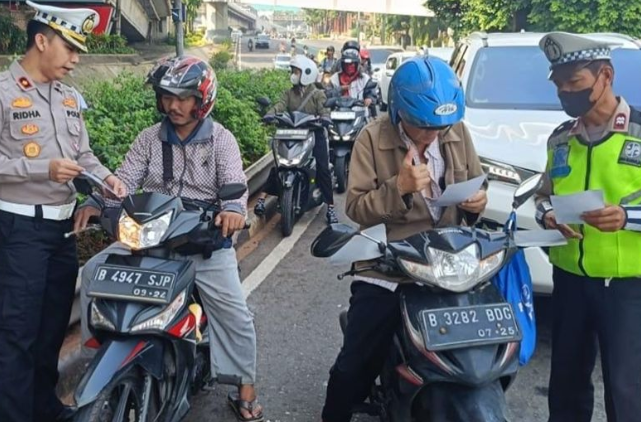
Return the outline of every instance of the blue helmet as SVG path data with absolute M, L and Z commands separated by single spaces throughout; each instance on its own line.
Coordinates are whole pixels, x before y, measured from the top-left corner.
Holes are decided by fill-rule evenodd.
M 464 118 L 465 104 L 463 88 L 455 73 L 447 63 L 439 58 L 428 56 L 419 56 L 406 61 L 396 70 L 389 85 L 388 102 L 388 110 L 392 123 L 396 126 L 401 119 L 414 126 L 421 127 L 441 127 L 456 124 Z

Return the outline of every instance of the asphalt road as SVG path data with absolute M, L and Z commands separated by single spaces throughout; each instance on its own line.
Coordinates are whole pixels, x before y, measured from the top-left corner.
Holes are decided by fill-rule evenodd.
M 341 345 L 337 315 L 348 305 L 349 281 L 337 281 L 336 275 L 341 269 L 331 266 L 325 261 L 312 257 L 309 252 L 311 243 L 324 226 L 324 207 L 318 215 L 308 214 L 298 224 L 292 237 L 283 241 L 277 228 L 261 240 L 258 248 L 241 263 L 241 272 L 245 285 L 256 288 L 247 300 L 254 314 L 258 335 L 258 376 L 257 385 L 260 401 L 264 405 L 267 419 L 273 422 L 308 422 L 319 421 L 329 369 Z M 535 356 L 529 365 L 521 370 L 515 383 L 507 393 L 511 421 L 526 422 L 539 422 L 547 420 L 547 388 L 550 352 L 549 298 L 536 298 L 538 325 L 538 344 Z M 231 387 L 217 386 L 215 391 L 202 393 L 193 400 L 193 409 L 185 421 L 192 422 L 208 421 L 235 422 L 235 417 L 226 404 L 226 394 Z M 245 39 L 241 62 L 251 67 L 270 66 L 279 42 L 273 40 L 271 49 L 248 52 Z M 595 372 L 596 395 L 595 422 L 605 421 L 601 372 L 598 368 Z M 336 195 L 336 201 L 341 221 L 350 223 L 343 213 L 345 195 Z M 358 416 L 355 420 L 362 422 L 374 422 L 375 418 Z

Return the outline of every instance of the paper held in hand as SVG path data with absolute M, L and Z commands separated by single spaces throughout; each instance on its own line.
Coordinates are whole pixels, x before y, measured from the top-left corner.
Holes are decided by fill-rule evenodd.
M 477 193 L 481 188 L 487 176 L 484 174 L 464 182 L 448 185 L 442 195 L 436 200 L 434 204 L 441 207 L 457 205 L 469 199 Z
M 115 198 L 119 198 L 117 194 L 111 187 L 98 177 L 92 173 L 85 170 L 81 172 L 80 171 L 80 175 L 90 181 L 93 185 L 102 189 L 103 193 L 107 192 Z
M 584 224 L 581 215 L 585 212 L 599 210 L 605 208 L 604 195 L 603 190 L 590 190 L 569 195 L 552 195 L 550 199 L 554 212 L 557 224 Z

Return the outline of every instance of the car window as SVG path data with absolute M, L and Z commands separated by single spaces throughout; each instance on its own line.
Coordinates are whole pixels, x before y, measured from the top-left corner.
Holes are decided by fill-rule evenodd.
M 388 59 L 386 65 L 386 69 L 390 70 L 394 70 L 397 68 L 398 64 L 398 60 L 396 57 L 392 57 Z
M 466 93 L 467 102 L 470 107 L 484 108 L 543 110 L 561 110 L 554 84 L 548 80 L 549 70 L 549 63 L 541 50 L 536 46 L 515 46 L 513 47 L 501 47 L 483 48 L 478 51 L 471 68 Z M 612 60 L 615 70 L 614 90 L 617 95 L 621 95 L 632 105 L 641 107 L 641 91 L 638 84 L 639 69 L 641 69 L 641 50 L 633 49 L 617 49 L 612 52 Z
M 385 63 L 388 58 L 391 54 L 402 51 L 402 49 L 375 49 L 369 49 L 371 63 Z

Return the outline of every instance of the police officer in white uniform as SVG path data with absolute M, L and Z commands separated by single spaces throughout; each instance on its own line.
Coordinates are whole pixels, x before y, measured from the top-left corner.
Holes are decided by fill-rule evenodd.
M 66 232 L 72 231 L 76 194 L 72 180 L 84 170 L 94 173 L 123 196 L 127 193 L 124 185 L 101 164 L 91 151 L 87 132 L 81 117 L 80 103 L 74 89 L 59 82 L 79 62 L 79 51 L 86 51 L 86 37 L 98 23 L 99 15 L 91 9 L 66 9 L 38 5 L 27 1 L 37 11 L 27 28 L 27 51 L 22 60 L 13 62 L 8 70 L 0 73 L 0 422 L 44 422 L 70 419 L 73 410 L 62 405 L 54 392 L 58 378 L 58 357 L 70 315 L 78 269 L 75 240 L 64 236 Z

